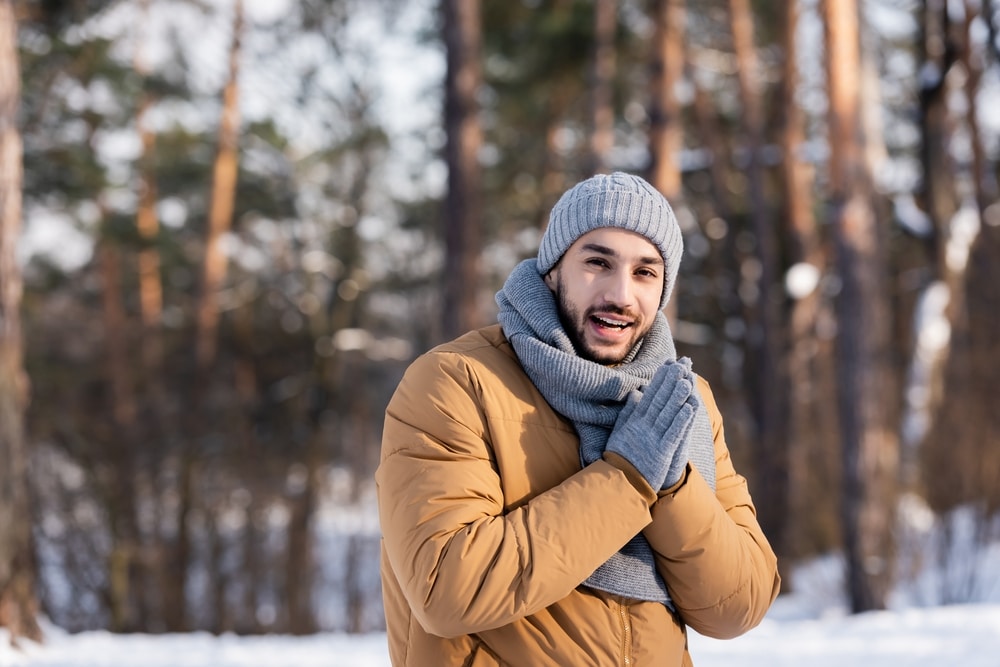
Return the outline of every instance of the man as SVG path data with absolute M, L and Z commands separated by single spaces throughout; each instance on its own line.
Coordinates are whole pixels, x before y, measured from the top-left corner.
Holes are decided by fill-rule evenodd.
M 759 527 L 745 480 L 734 471 L 724 439 L 722 421 L 707 382 L 692 373 L 689 359 L 677 360 L 663 308 L 672 291 L 682 253 L 682 236 L 669 203 L 640 177 L 617 173 L 592 177 L 567 191 L 553 209 L 536 258 L 518 264 L 498 294 L 499 324 L 466 334 L 419 357 L 407 371 L 387 409 L 380 465 L 376 476 L 383 541 L 382 578 L 390 657 L 395 666 L 690 665 L 685 627 L 718 638 L 737 636 L 759 623 L 779 590 L 776 558 Z

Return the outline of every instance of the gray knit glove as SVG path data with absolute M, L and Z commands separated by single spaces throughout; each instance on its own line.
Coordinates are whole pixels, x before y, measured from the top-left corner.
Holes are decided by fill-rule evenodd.
M 648 386 L 641 391 L 633 390 L 628 397 L 608 440 L 606 450 L 620 455 L 629 461 L 648 482 L 653 489 L 668 489 L 680 480 L 688 461 L 688 438 L 698 402 L 694 396 L 694 379 L 689 359 L 684 358 L 675 362 L 669 362 L 658 369 Z

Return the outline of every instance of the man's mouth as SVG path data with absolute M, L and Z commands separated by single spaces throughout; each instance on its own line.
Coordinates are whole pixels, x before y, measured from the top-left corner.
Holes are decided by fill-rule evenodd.
M 633 322 L 614 319 L 610 319 L 597 315 L 591 316 L 591 320 L 600 326 L 618 330 L 623 330 L 632 325 Z

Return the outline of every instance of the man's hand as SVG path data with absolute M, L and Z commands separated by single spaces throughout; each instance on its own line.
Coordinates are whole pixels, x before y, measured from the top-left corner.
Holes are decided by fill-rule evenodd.
M 653 489 L 666 489 L 680 481 L 688 461 L 688 437 L 698 403 L 694 395 L 694 379 L 689 359 L 684 358 L 677 361 L 671 361 L 659 368 L 650 382 L 642 391 L 634 390 L 630 393 L 608 440 L 606 451 L 614 452 L 628 460 L 645 478 Z

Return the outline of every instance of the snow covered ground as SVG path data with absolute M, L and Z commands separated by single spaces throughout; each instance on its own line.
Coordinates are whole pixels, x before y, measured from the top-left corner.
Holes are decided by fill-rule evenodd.
M 906 530 L 900 530 L 899 544 L 909 557 L 900 559 L 900 566 L 914 574 L 896 585 L 889 599 L 890 611 L 850 615 L 845 612 L 842 559 L 832 554 L 803 563 L 790 573 L 794 592 L 780 596 L 761 625 L 738 639 L 718 641 L 691 633 L 690 646 L 695 667 L 842 667 L 849 664 L 865 667 L 937 667 L 942 664 L 960 667 L 1000 667 L 1000 542 L 975 544 L 972 515 L 961 510 L 952 518 L 949 542 L 940 543 L 940 522 L 914 520 L 923 514 L 906 505 Z M 101 631 L 70 634 L 48 624 L 44 644 L 25 642 L 15 650 L 4 631 L 0 629 L 0 667 L 389 667 L 384 634 L 348 635 L 328 632 L 306 637 L 213 635 L 206 633 L 170 635 L 116 635 Z M 946 597 L 977 602 L 947 605 L 939 604 Z M 942 544 L 949 547 L 944 562 L 933 556 L 942 553 Z
M 692 634 L 690 647 L 696 667 L 842 667 L 849 664 L 870 667 L 916 667 L 949 664 L 965 667 L 997 667 L 1000 663 L 1000 604 L 978 604 L 906 609 L 849 616 L 832 612 L 818 618 L 803 618 L 801 605 L 791 598 L 781 597 L 761 626 L 740 638 L 722 642 Z M 0 631 L 0 666 L 67 667 L 342 667 L 389 667 L 384 634 L 349 636 L 337 634 L 322 634 L 303 638 L 214 636 L 203 633 L 159 636 L 137 635 L 113 635 L 104 631 L 70 635 L 50 627 L 45 645 L 26 643 L 18 651 L 9 647 L 5 636 Z

